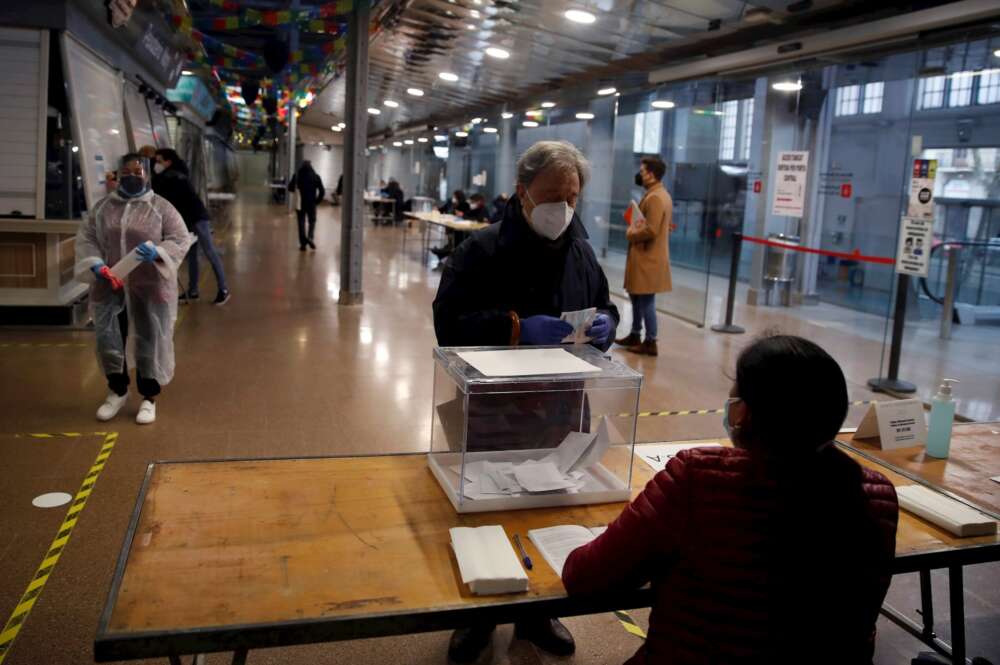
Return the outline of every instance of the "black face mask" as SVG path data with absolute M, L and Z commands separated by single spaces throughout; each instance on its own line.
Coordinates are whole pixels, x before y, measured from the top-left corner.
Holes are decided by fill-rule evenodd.
M 145 193 L 146 187 L 145 179 L 141 176 L 127 175 L 119 178 L 118 191 L 121 196 L 125 198 L 133 198 L 141 195 Z
M 636 172 L 634 180 L 636 186 L 644 186 L 644 184 L 642 176 L 640 172 Z

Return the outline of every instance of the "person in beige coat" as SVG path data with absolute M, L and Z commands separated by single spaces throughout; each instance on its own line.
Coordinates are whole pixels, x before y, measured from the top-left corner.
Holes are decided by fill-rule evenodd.
M 644 219 L 632 221 L 627 230 L 626 235 L 629 245 L 627 257 L 624 286 L 632 302 L 632 327 L 629 335 L 614 341 L 634 353 L 657 356 L 657 325 L 655 303 L 655 294 L 670 291 L 672 287 L 669 254 L 669 237 L 672 221 L 672 200 L 661 181 L 667 168 L 659 156 L 647 156 L 640 159 L 640 168 L 635 178 L 636 184 L 644 187 L 646 191 L 638 207 Z M 645 324 L 645 339 L 640 338 Z

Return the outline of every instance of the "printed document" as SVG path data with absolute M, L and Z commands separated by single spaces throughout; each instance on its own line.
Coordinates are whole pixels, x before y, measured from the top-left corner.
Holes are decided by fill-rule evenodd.
M 635 451 L 640 457 L 647 464 L 655 471 L 662 471 L 670 460 L 683 450 L 705 447 L 720 447 L 720 444 L 712 442 L 706 443 L 677 443 L 671 444 L 661 443 L 643 444 L 635 446 Z
M 542 555 L 545 560 L 560 577 L 567 558 L 573 550 L 592 541 L 606 530 L 606 526 L 590 528 L 576 525 L 562 525 L 552 527 L 530 530 L 528 534 L 529 538 Z

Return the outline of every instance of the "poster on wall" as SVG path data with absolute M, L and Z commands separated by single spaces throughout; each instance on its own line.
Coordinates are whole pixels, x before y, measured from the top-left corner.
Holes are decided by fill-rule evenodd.
M 934 205 L 933 192 L 938 160 L 914 159 L 911 180 L 907 217 L 934 220 Z
M 910 217 L 902 217 L 899 235 L 899 244 L 897 252 L 896 269 L 897 273 L 923 277 L 927 277 L 928 273 L 933 226 L 933 219 L 925 219 Z
M 801 218 L 804 214 L 805 199 L 808 171 L 809 151 L 780 151 L 778 156 L 773 176 L 774 188 L 774 194 L 772 202 L 772 214 L 777 215 Z

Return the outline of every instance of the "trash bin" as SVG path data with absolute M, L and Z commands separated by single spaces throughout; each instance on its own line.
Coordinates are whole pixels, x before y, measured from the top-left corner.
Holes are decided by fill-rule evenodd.
M 765 303 L 769 305 L 773 294 L 777 291 L 780 304 L 784 306 L 790 306 L 791 288 L 795 278 L 798 259 L 798 252 L 790 247 L 778 247 L 767 244 L 765 254 L 765 268 L 764 273 Z M 768 234 L 768 240 L 781 243 L 785 245 L 796 246 L 800 245 L 800 237 L 777 233 Z

